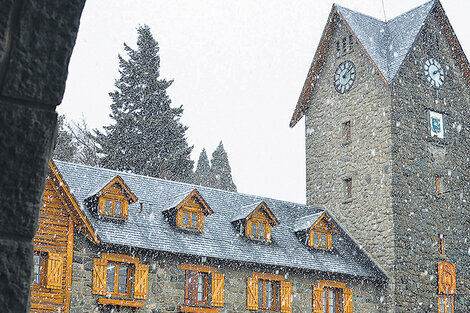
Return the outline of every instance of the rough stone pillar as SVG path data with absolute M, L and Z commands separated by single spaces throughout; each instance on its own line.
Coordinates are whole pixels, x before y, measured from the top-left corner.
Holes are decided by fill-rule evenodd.
M 39 209 L 44 188 L 46 173 L 55 135 L 57 118 L 55 107 L 61 102 L 64 91 L 68 65 L 75 42 L 81 14 L 85 0 L 0 0 L 0 312 L 29 312 L 29 298 L 32 267 L 32 239 L 36 230 Z

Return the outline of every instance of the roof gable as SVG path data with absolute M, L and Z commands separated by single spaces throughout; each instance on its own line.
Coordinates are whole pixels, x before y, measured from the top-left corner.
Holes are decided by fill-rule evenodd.
M 260 217 L 260 214 L 266 218 L 271 226 L 279 225 L 279 222 L 267 205 L 265 201 L 260 201 L 262 202 L 257 202 L 241 207 L 232 218 L 230 222 L 235 222 L 239 220 L 245 219 L 249 219 L 255 217 Z
M 316 228 L 320 228 L 327 229 L 331 232 L 334 233 L 338 231 L 337 228 L 332 219 L 327 213 L 323 211 L 324 212 L 320 212 L 313 214 L 309 215 L 300 217 L 295 221 L 294 226 L 294 232 L 305 231 Z
M 99 243 L 100 241 L 92 226 L 90 222 L 84 213 L 81 209 L 75 197 L 71 192 L 69 187 L 62 177 L 55 164 L 51 159 L 49 165 L 49 175 L 53 188 L 64 204 L 67 210 L 72 217 L 77 230 L 81 232 L 86 238 L 95 243 Z
M 177 210 L 186 205 L 191 204 L 196 207 L 206 215 L 214 214 L 212 210 L 208 204 L 197 190 L 198 189 L 194 189 L 188 193 L 187 192 L 177 195 L 170 199 L 169 204 L 163 209 L 164 213 L 166 211 L 173 210 L 173 209 Z
M 138 199 L 135 195 L 126 184 L 122 178 L 118 175 L 111 180 L 103 187 L 97 191 L 96 192 L 92 192 L 88 198 L 96 197 L 100 197 L 108 193 L 120 193 L 125 197 L 128 202 L 128 203 L 132 203 L 137 202 Z

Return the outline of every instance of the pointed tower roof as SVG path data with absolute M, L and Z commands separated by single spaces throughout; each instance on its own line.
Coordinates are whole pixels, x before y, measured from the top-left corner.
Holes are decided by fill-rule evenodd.
M 294 126 L 303 116 L 308 107 L 308 103 L 319 76 L 321 70 L 326 60 L 326 54 L 333 32 L 336 23 L 339 19 L 343 21 L 356 38 L 359 45 L 364 51 L 378 71 L 387 86 L 392 82 L 397 75 L 416 39 L 431 12 L 435 10 L 438 21 L 467 80 L 470 85 L 470 68 L 466 57 L 442 7 L 438 0 L 432 0 L 421 5 L 386 22 L 334 4 L 331 11 L 313 61 L 309 71 L 289 126 Z

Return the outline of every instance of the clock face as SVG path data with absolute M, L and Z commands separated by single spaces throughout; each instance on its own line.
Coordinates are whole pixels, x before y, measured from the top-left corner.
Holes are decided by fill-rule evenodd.
M 356 71 L 354 63 L 350 61 L 343 61 L 338 67 L 335 72 L 334 79 L 334 85 L 337 92 L 343 94 L 349 90 L 352 86 L 355 80 L 356 76 Z
M 429 83 L 435 88 L 440 88 L 443 84 L 445 80 L 445 76 L 444 71 L 441 65 L 436 59 L 432 58 L 429 58 L 424 62 L 423 67 L 424 74 Z

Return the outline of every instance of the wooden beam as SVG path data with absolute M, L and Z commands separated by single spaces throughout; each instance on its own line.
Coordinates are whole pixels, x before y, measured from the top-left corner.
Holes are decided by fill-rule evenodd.
M 184 306 L 180 306 L 178 309 L 178 312 L 200 313 L 219 313 L 220 311 L 221 310 L 211 308 L 199 307 Z
M 215 267 L 208 266 L 204 265 L 199 265 L 183 263 L 179 267 L 183 270 L 189 270 L 202 272 L 213 273 L 215 272 Z
M 130 307 L 139 308 L 143 307 L 143 302 L 141 301 L 137 301 L 123 300 L 117 299 L 103 298 L 99 298 L 98 301 L 99 304 L 106 305 L 123 306 Z

